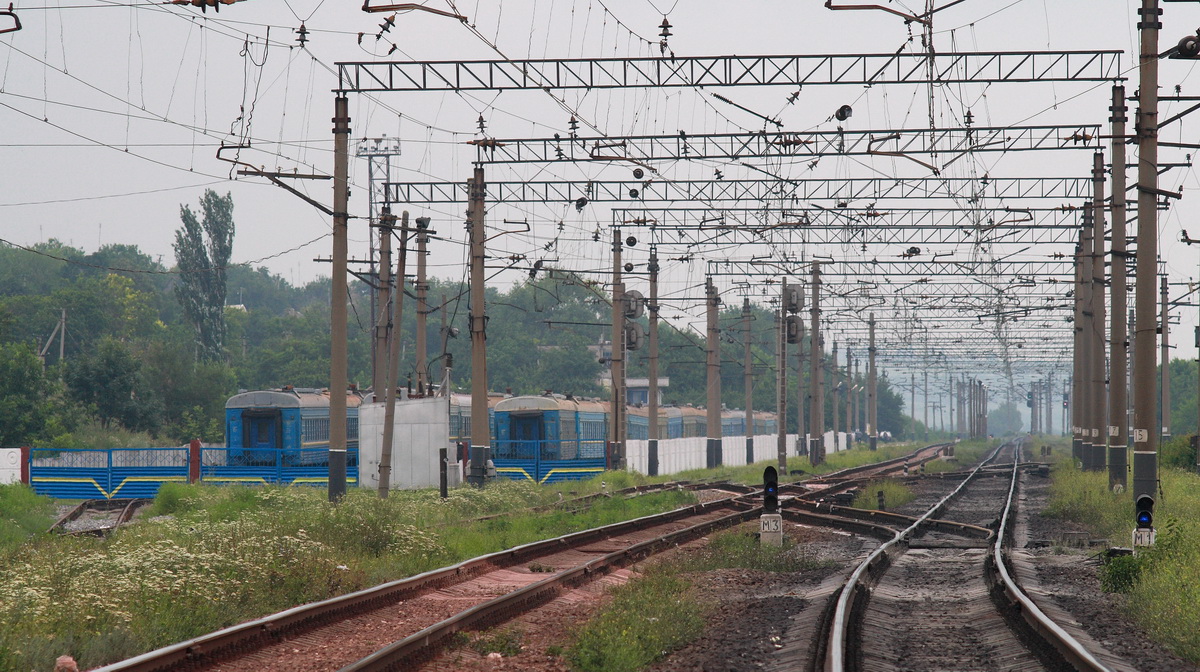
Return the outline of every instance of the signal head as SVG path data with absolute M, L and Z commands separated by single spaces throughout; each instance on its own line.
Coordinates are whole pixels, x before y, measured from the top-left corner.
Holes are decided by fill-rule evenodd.
M 1136 527 L 1140 529 L 1153 529 L 1153 518 L 1154 498 L 1149 495 L 1142 494 L 1137 497 L 1135 502 L 1136 518 L 1135 516 Z

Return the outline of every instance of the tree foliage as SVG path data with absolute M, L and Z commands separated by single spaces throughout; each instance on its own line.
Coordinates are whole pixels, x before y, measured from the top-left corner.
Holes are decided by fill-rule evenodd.
M 156 390 L 149 385 L 142 374 L 142 362 L 127 345 L 107 335 L 99 341 L 93 350 L 67 363 L 64 379 L 74 399 L 88 406 L 105 427 L 117 422 L 123 428 L 135 431 L 151 431 L 159 428 L 162 420 L 162 406 Z
M 227 289 L 227 267 L 231 256 L 234 233 L 233 204 L 231 194 L 223 197 L 207 189 L 201 199 L 202 220 L 197 220 L 196 216 L 187 205 L 181 206 L 182 227 L 177 230 L 173 246 L 180 275 L 175 293 L 187 319 L 195 328 L 198 359 L 209 362 L 220 361 L 224 358 L 225 323 L 224 311 Z

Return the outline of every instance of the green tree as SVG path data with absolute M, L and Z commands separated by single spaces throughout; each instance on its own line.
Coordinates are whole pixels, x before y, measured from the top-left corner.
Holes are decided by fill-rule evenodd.
M 227 267 L 231 256 L 234 233 L 233 204 L 230 193 L 223 197 L 207 189 L 201 199 L 202 220 L 198 221 L 195 215 L 187 205 L 181 206 L 182 227 L 176 231 L 176 238 L 173 246 L 181 279 L 175 288 L 175 293 L 187 319 L 196 330 L 197 357 L 203 361 L 222 361 L 224 354 L 225 322 L 224 310 L 227 288 Z
M 75 400 L 91 407 L 103 426 L 108 428 L 114 421 L 130 431 L 154 431 L 160 426 L 162 406 L 155 392 L 146 382 L 142 374 L 142 363 L 126 344 L 107 336 L 99 340 L 93 350 L 67 362 L 64 379 Z
M 1013 402 L 1009 401 L 1002 404 L 988 413 L 988 433 L 995 436 L 1003 436 L 1015 434 L 1022 431 L 1026 423 L 1021 413 Z
M 41 365 L 32 347 L 26 344 L 0 344 L 0 419 L 0 447 L 14 447 L 28 444 L 36 437 L 47 421 L 48 411 L 43 398 L 43 378 Z

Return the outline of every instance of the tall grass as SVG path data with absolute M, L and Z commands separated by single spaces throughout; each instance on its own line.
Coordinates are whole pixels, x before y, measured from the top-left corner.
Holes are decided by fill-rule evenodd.
M 868 483 L 856 496 L 852 506 L 863 509 L 876 510 L 880 507 L 878 493 L 882 492 L 884 496 L 884 509 L 890 511 L 910 502 L 916 497 L 907 486 L 893 479 L 885 479 Z
M 762 546 L 754 536 L 735 530 L 714 534 L 709 544 L 696 555 L 650 564 L 643 575 L 627 584 L 612 590 L 613 601 L 576 631 L 573 643 L 566 653 L 572 668 L 581 672 L 632 672 L 646 667 L 672 651 L 696 639 L 703 633 L 704 619 L 713 607 L 698 597 L 694 589 L 693 573 L 721 569 L 744 569 L 771 572 L 794 572 L 817 567 L 820 563 L 792 544 L 787 542 L 783 547 Z
M 1192 662 L 1200 662 L 1200 476 L 1180 470 L 1160 469 L 1161 494 L 1157 499 L 1155 522 L 1159 534 L 1155 548 L 1139 552 L 1135 561 L 1111 565 L 1106 574 L 1106 587 L 1128 589 L 1124 608 L 1129 618 L 1138 623 L 1153 637 Z M 1106 473 L 1084 473 L 1063 462 L 1055 469 L 1050 502 L 1045 514 L 1085 524 L 1091 532 L 1108 537 L 1117 545 L 1127 545 L 1131 539 L 1134 511 L 1132 494 L 1128 491 L 1119 495 L 1108 492 Z
M 24 543 L 30 536 L 47 530 L 54 522 L 54 505 L 52 499 L 36 494 L 28 485 L 18 483 L 0 485 L 0 557 Z
M 329 504 L 323 489 L 224 487 L 170 484 L 162 489 L 147 520 L 105 539 L 80 539 L 41 535 L 0 554 L 0 669 L 51 669 L 55 656 L 72 654 L 85 666 L 100 665 L 302 603 L 322 599 L 527 542 L 670 509 L 694 502 L 692 492 L 674 491 L 628 499 L 620 496 L 600 497 L 585 511 L 530 512 L 530 506 L 557 506 L 558 496 L 601 492 L 599 480 L 546 487 L 502 480 L 482 489 L 456 488 L 444 502 L 435 491 L 401 491 L 382 501 L 369 491 L 354 489 L 336 506 Z M 471 523 L 466 519 L 507 512 L 505 516 Z M 610 478 L 609 492 L 621 482 Z
M 634 672 L 661 658 L 667 653 L 693 640 L 703 632 L 705 608 L 693 597 L 691 583 L 687 579 L 664 571 L 655 571 L 640 579 L 614 589 L 612 602 L 578 631 L 575 643 L 568 652 L 568 658 L 573 668 L 582 672 Z

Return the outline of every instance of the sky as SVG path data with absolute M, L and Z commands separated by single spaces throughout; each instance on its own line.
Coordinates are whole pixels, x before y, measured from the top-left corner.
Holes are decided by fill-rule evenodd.
M 424 11 L 399 12 L 385 32 L 387 13 L 365 13 L 357 3 L 337 0 L 245 0 L 205 11 L 193 6 L 123 0 L 15 0 L 13 7 L 23 29 L 0 35 L 0 239 L 22 246 L 55 238 L 90 252 L 105 244 L 135 244 L 170 267 L 181 205 L 196 206 L 205 188 L 233 195 L 237 228 L 232 261 L 265 267 L 297 285 L 329 272 L 331 220 L 318 209 L 257 177 L 240 176 L 216 154 L 221 145 L 249 145 L 222 153 L 268 170 L 328 175 L 333 173 L 331 119 L 338 61 L 632 57 L 782 54 L 886 53 L 919 49 L 920 28 L 883 11 L 829 11 L 820 0 L 725 2 L 706 0 L 426 0 L 426 7 L 467 16 L 466 22 Z M 476 150 L 465 143 L 482 135 L 498 138 L 543 138 L 568 133 L 568 116 L 577 115 L 583 135 L 636 135 L 773 130 L 758 114 L 776 118 L 786 131 L 929 128 L 929 90 L 922 87 L 813 86 L 796 92 L 776 86 L 722 89 L 736 107 L 699 88 L 547 92 L 428 92 L 349 95 L 353 139 L 390 138 L 400 146 L 389 176 L 399 182 L 462 181 L 470 176 Z M 1123 50 L 1130 96 L 1136 88 L 1135 0 L 966 0 L 934 15 L 934 46 L 937 51 Z M 599 205 L 497 205 L 488 210 L 489 247 L 498 265 L 511 258 L 518 267 L 537 259 L 599 279 L 609 266 L 610 207 Z M 941 86 L 933 93 L 933 115 L 938 127 L 961 126 L 968 109 L 976 126 L 1108 124 L 1108 83 L 1059 83 Z M 1093 158 L 1087 150 L 977 155 L 943 172 L 946 176 L 1088 176 Z M 1198 184 L 1191 166 L 1166 171 L 1161 186 L 1186 192 L 1160 220 L 1160 251 L 1179 296 L 1197 279 L 1200 250 L 1177 242 L 1195 208 L 1186 197 Z M 669 316 L 688 324 L 699 318 L 705 268 L 751 254 L 750 248 L 733 240 L 707 247 L 697 258 L 666 264 L 662 283 Z M 429 216 L 442 239 L 431 245 L 430 273 L 441 278 L 464 277 L 464 205 L 395 204 L 415 216 Z M 816 166 L 798 162 L 760 165 L 793 177 L 923 176 L 924 167 L 897 157 L 824 157 Z M 489 165 L 489 181 L 627 179 L 632 166 L 619 163 Z M 369 172 L 365 158 L 351 160 L 350 257 L 368 258 Z M 735 162 L 681 161 L 656 165 L 664 179 L 753 178 L 762 174 Z M 1200 7 L 1166 3 L 1162 50 L 1200 25 Z M 849 242 L 831 249 L 784 235 L 764 242 L 764 249 L 840 259 L 861 253 Z M 1195 61 L 1162 61 L 1162 93 L 1195 94 Z M 766 300 L 764 278 L 742 281 L 720 278 L 725 304 Z M 1175 357 L 1196 357 L 1190 332 L 1197 310 L 1184 308 Z M 997 245 L 991 253 L 1032 260 L 1070 251 L 1070 245 L 1029 251 Z M 1193 143 L 1198 121 L 1189 119 L 1163 130 L 1163 140 Z M 314 201 L 332 203 L 329 180 L 294 180 Z M 521 268 L 492 274 L 491 284 L 504 287 L 528 276 Z M 1161 160 L 1189 164 L 1185 150 L 1162 150 Z M 646 245 L 626 251 L 627 259 L 644 269 Z M 672 25 L 667 50 L 660 49 L 659 27 L 665 17 Z M 979 251 L 956 245 L 941 252 L 967 259 Z M 840 105 L 852 105 L 853 118 L 839 123 L 832 115 Z M 887 6 L 919 13 L 923 0 L 908 0 Z M 861 342 L 861 324 L 846 327 L 845 341 Z M 1181 110 L 1185 103 L 1163 103 L 1163 118 Z M 847 313 L 863 312 L 867 304 L 845 299 Z M 873 257 L 895 256 L 896 249 L 878 247 Z M 302 23 L 308 34 L 303 47 L 296 39 Z

